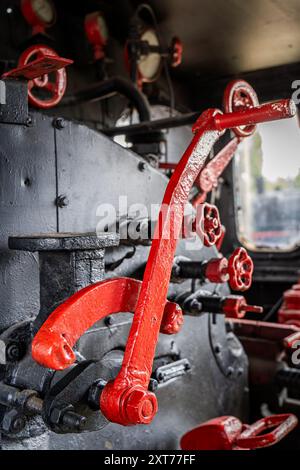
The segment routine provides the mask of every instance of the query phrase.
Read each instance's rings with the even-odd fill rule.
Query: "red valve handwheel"
[[[221,223],[218,209],[216,206],[206,203],[201,206],[201,216],[199,221],[194,222],[194,227],[193,227],[203,241],[204,246],[209,247],[214,246],[218,241],[222,235],[222,227]]]
[[[259,106],[259,101],[257,95],[255,91],[246,81],[242,80],[232,80],[227,86],[224,93],[223,102],[224,112],[229,113],[236,112],[246,110],[253,107]],[[253,134],[256,129],[256,125],[249,125],[247,126],[240,126],[233,129],[234,132],[237,137],[247,137]]]
[[[244,291],[250,288],[252,282],[252,278],[254,266],[251,258],[248,254],[245,248],[240,247],[236,249],[230,257],[228,263],[229,282],[232,289],[238,291]]]
[[[172,38],[171,47],[171,66],[175,68],[176,67],[180,65],[182,61],[183,47],[183,45],[181,41],[178,37],[174,37]]]
[[[63,97],[67,86],[67,77],[65,68],[62,68],[50,74],[45,74],[28,82],[28,99],[30,104],[35,107],[43,109],[48,109],[57,105]],[[24,51],[19,58],[18,66],[20,67],[26,65],[32,61],[47,56],[58,56],[54,50],[44,45],[33,45]],[[43,99],[34,93],[34,90],[43,90],[47,91],[48,97]],[[54,80],[50,82],[50,78],[53,74]]]

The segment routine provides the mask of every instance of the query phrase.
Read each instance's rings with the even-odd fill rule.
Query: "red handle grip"
[[[294,429],[298,423],[298,419],[292,414],[282,414],[280,415],[273,415],[266,417],[247,427],[240,435],[236,442],[237,447],[245,449],[254,449],[267,447],[276,444]],[[265,430],[275,427],[270,433],[262,434]]]
[[[214,120],[215,128],[219,131],[236,127],[254,125],[260,123],[283,119],[295,116],[296,112],[296,106],[293,100],[287,99],[283,99],[275,102],[267,103],[257,107],[249,108],[231,113],[225,114],[218,114],[214,116]]]

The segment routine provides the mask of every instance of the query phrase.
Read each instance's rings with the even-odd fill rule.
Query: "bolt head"
[[[143,170],[144,172],[147,166],[146,162],[141,161],[138,163],[138,167],[139,171],[143,172]]]
[[[135,388],[127,395],[127,399],[124,403],[125,412],[129,422],[132,424],[149,424],[152,420],[157,412],[158,408],[157,401],[155,394],[147,390],[140,388]]]
[[[5,413],[5,414],[2,421],[1,428],[2,432],[9,434],[16,434],[22,431],[24,428],[26,424],[26,420],[24,416],[20,414],[20,412],[15,409],[13,409]]]
[[[60,117],[58,118],[56,118],[53,122],[54,127],[59,130],[60,130],[64,128],[65,128],[66,124],[65,120],[63,119],[65,118]]]
[[[56,198],[55,202],[57,207],[59,208],[63,208],[68,206],[69,205],[69,201],[66,195],[60,195]]]

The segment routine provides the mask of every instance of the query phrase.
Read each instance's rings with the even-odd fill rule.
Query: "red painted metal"
[[[276,342],[281,344],[287,337],[300,332],[299,328],[293,325],[281,324],[268,322],[258,321],[246,319],[232,319],[231,322],[234,328],[234,332],[241,337],[246,337],[262,339],[267,340],[271,342]]]
[[[169,170],[174,171],[176,169],[177,163],[161,162],[159,164],[159,168],[165,170]]]
[[[181,448],[185,450],[251,450],[268,447],[276,444],[291,432],[298,425],[298,420],[296,416],[292,414],[283,414],[279,415],[272,415],[264,418],[251,425],[244,425],[238,418],[231,416],[224,416],[213,419],[204,423],[185,434],[181,440]],[[266,433],[264,432],[272,428],[270,432]]]
[[[211,191],[218,186],[218,182],[219,178],[232,159],[238,147],[240,141],[238,138],[234,138],[223,148],[220,151],[215,157],[208,162],[200,173],[196,181],[196,185],[199,187],[199,192],[195,199],[194,198],[193,205],[195,206],[206,201],[207,195]]]
[[[219,258],[212,259],[208,262],[207,263],[205,269],[205,278],[211,282],[214,283],[223,283],[228,281],[229,279],[228,268],[228,262],[226,258],[223,257]]]
[[[24,78],[28,80],[28,95],[29,103],[34,106],[39,108],[46,109],[51,108],[59,103],[63,97],[67,86],[67,79],[65,67],[73,63],[73,61],[59,57],[54,50],[44,45],[34,45],[25,50],[20,57],[19,61],[18,68],[6,73],[2,78]],[[35,96],[34,91],[35,88],[44,89],[49,92],[50,97],[45,99]],[[50,81],[49,77],[51,73],[55,73],[55,78],[54,82]]]
[[[217,283],[229,282],[232,289],[238,291],[244,291],[250,288],[252,283],[253,267],[253,261],[244,248],[237,248],[229,258],[229,260],[223,257],[210,260],[206,265],[205,276],[209,281]]]
[[[300,342],[300,331],[297,331],[284,338],[283,343],[285,349],[289,350],[294,348],[294,345],[298,346]]]
[[[183,49],[183,45],[181,40],[177,37],[173,37],[172,39],[171,46],[171,66],[174,68],[180,65],[182,61]]]
[[[226,233],[226,227],[223,225],[221,225],[221,229],[222,233],[219,239],[216,244],[216,249],[217,247],[218,252],[221,252],[222,247],[223,243]]]
[[[243,80],[238,79],[230,82],[227,86],[224,93],[223,100],[223,106],[226,113],[230,113],[238,111],[255,107],[259,105],[258,98],[255,91],[250,84]],[[236,136],[240,138],[247,137],[253,134],[256,129],[256,125],[248,125],[246,126],[239,126],[233,129]]]
[[[126,278],[117,278],[96,283],[81,290],[73,295],[53,311],[36,335],[32,344],[32,356],[39,364],[52,369],[61,370],[66,368],[75,362],[75,355],[72,349],[77,340],[95,323],[108,315],[124,312],[134,312],[141,288],[142,282],[134,279]],[[165,334],[173,334],[178,332],[183,322],[183,313],[178,305],[167,301],[165,305],[163,319],[159,330]]]
[[[27,22],[32,28],[32,35],[38,34],[45,33],[46,28],[53,26],[56,20],[56,13],[54,5],[52,0],[47,0],[51,5],[54,15],[54,17],[50,24],[42,20],[36,13],[33,7],[33,0],[21,0],[21,10],[24,17]]]
[[[263,308],[259,306],[252,305],[248,305],[246,300],[243,296],[235,295],[231,295],[227,296],[223,303],[222,308],[222,312],[225,314],[226,318],[240,319],[244,317],[246,313],[250,312],[255,313],[263,313]]]
[[[2,75],[2,79],[18,79],[33,80],[45,75],[46,74],[54,72],[73,63],[73,60],[63,58],[56,56],[45,54],[39,58],[32,61],[26,65],[13,69],[7,72]]]
[[[284,295],[283,303],[278,313],[278,319],[279,323],[292,324],[300,328],[300,282],[297,284],[292,286],[292,288],[286,291]]]
[[[157,411],[157,401],[155,395],[147,389],[152,371],[154,355],[166,305],[166,300],[176,247],[182,227],[184,211],[191,189],[213,146],[227,125],[234,127],[241,124],[249,124],[246,113],[235,113],[231,115],[222,115],[220,110],[212,109],[203,113],[194,126],[194,138],[178,164],[167,186],[146,267],[142,284],[134,310],[134,316],[125,351],[122,366],[116,378],[105,386],[101,394],[100,403],[101,410],[108,420],[124,425],[130,425],[142,423],[146,424],[151,422]],[[107,316],[112,307],[115,311],[124,311],[129,293],[125,290],[123,295],[113,295],[108,281],[104,281],[99,292],[107,288],[106,297],[114,299],[105,312]],[[231,304],[225,302],[224,309],[230,314],[238,315],[246,311],[260,311],[259,307],[248,307],[245,300],[232,300]],[[270,119],[270,114],[278,118],[280,113],[269,104],[268,111],[259,109],[257,113],[253,110],[249,110],[249,120]],[[49,347],[52,343],[47,334],[38,341],[36,336],[34,352],[36,358],[46,344],[43,356],[48,363]],[[81,319],[76,319],[80,332],[88,327],[84,321],[86,307],[84,302],[80,302]],[[53,335],[52,316],[57,317],[58,308],[45,323],[38,334],[39,335],[45,325],[51,326],[45,332]],[[287,106],[281,107],[282,117],[287,117]],[[102,318],[102,313],[98,313],[97,319]],[[99,303],[93,306],[99,311]],[[70,317],[67,322],[73,322],[73,316]],[[292,106],[289,106],[290,114],[292,116]],[[59,357],[64,355],[60,348]],[[67,328],[67,324],[63,321],[62,325]],[[67,347],[67,356],[71,353]],[[123,303],[116,306],[118,301]],[[74,294],[80,297],[80,293]]]
[[[101,12],[94,12],[89,14],[85,18],[85,25],[84,23],[86,35],[88,40],[93,47],[94,51],[94,60],[101,60],[106,56],[104,51],[107,44],[107,37],[104,36],[101,30],[98,19]]]
[[[218,242],[222,235],[222,227],[219,213],[218,208],[214,205],[205,203],[198,207],[196,219],[192,225],[193,230],[196,232],[203,242],[204,246],[209,247],[214,246]]]
[[[245,248],[240,247],[236,249],[229,259],[228,268],[230,287],[234,290],[240,291],[244,291],[250,288],[252,282],[252,278],[254,266],[251,258],[248,254]]]
[[[254,125],[259,123],[279,120],[295,116],[296,112],[296,105],[291,99],[284,99],[273,102],[260,105],[260,106],[242,110],[226,114],[219,114],[214,117],[214,128],[220,131],[231,128],[234,129],[238,126]]]

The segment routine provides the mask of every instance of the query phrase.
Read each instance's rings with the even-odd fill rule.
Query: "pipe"
[[[159,119],[151,121],[144,121],[140,123],[126,126],[102,129],[103,133],[109,136],[122,135],[134,135],[146,133],[151,132],[158,130],[173,128],[188,125],[194,124],[201,114],[201,111],[197,111],[168,118]]]
[[[111,78],[97,83],[86,89],[80,91],[72,95],[65,97],[61,104],[63,106],[71,106],[76,105],[79,103],[97,101],[117,93],[122,95],[129,99],[136,109],[138,113],[140,121],[150,121],[151,118],[150,113],[150,107],[147,99],[131,82],[120,77],[113,77]]]
[[[219,131],[245,125],[246,126],[288,118],[295,116],[296,112],[296,105],[291,99],[284,99],[273,102],[266,103],[256,107],[245,109],[231,113],[223,114],[217,114],[214,118],[214,128]]]

